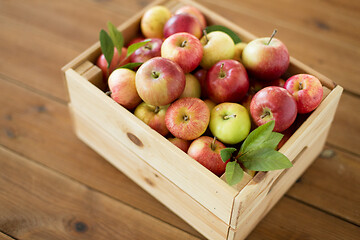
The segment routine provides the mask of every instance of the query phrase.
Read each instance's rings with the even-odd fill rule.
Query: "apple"
[[[165,23],[170,19],[171,15],[171,13],[169,9],[163,6],[154,6],[149,9],[143,14],[140,25],[143,35],[147,38],[161,38],[161,40],[164,36],[163,31]]]
[[[222,60],[218,62],[210,68],[207,74],[206,81],[206,85],[207,93],[210,99],[217,103],[228,102],[240,102],[245,95],[248,91],[249,87],[249,81],[248,76],[246,70],[242,64],[235,60],[230,59],[226,60]]]
[[[193,35],[197,38],[199,39],[202,35],[202,28],[200,23],[194,16],[187,14],[178,14],[173,16],[168,20],[164,26],[164,37],[166,38],[176,33],[185,32],[186,32]]]
[[[110,75],[108,79],[108,85],[111,92],[111,98],[126,108],[130,110],[134,108],[142,101],[137,92],[135,85],[135,72],[131,70],[123,68],[120,68],[113,71]]]
[[[284,88],[288,90],[296,100],[298,113],[308,113],[312,111],[318,107],[321,102],[323,95],[323,90],[321,82],[314,76],[307,74],[298,74],[289,78],[285,83]]]
[[[206,81],[207,70],[200,68],[194,72],[194,75],[198,80],[201,86],[201,96],[203,99],[207,98]]]
[[[186,83],[185,88],[183,92],[180,96],[179,98],[191,97],[200,98],[201,94],[201,87],[199,82],[197,78],[193,75],[189,73],[187,73],[186,75],[185,73]]]
[[[250,91],[253,93],[255,93],[264,88],[270,86],[275,86],[284,87],[286,81],[280,78],[270,81],[261,81],[257,79],[251,78],[249,78],[250,84]]]
[[[201,60],[203,56],[203,49],[201,44],[198,38],[186,32],[178,33],[172,35],[165,40],[161,47],[161,55],[162,57],[170,59],[178,64],[183,69],[186,74],[192,71],[199,65]]]
[[[188,14],[193,16],[200,22],[201,28],[202,29],[206,28],[207,24],[206,25],[206,20],[203,14],[196,8],[192,6],[188,5],[180,8],[175,12],[175,16],[177,14]]]
[[[230,59],[234,58],[235,49],[235,45],[232,39],[226,33],[219,31],[214,31],[207,34],[202,37],[200,41],[203,46],[204,54],[203,52],[203,57],[200,64],[203,68],[208,69],[212,67],[213,65],[221,60]]]
[[[128,47],[133,44],[144,41],[146,39],[143,37],[137,37],[133,39],[125,46]]]
[[[162,107],[155,106],[157,107],[148,104],[144,102],[141,102],[136,108],[133,114],[160,134],[164,136],[166,136],[169,132],[166,126],[165,121],[165,115],[169,105],[161,106]]]
[[[241,42],[236,44],[235,45],[235,51],[233,59],[236,60],[240,62],[242,62],[242,54],[243,50],[247,44],[248,43]]]
[[[206,130],[209,123],[210,117],[210,112],[207,106],[201,99],[195,98],[181,98],[171,104],[166,113],[165,119],[166,125],[169,130],[175,137],[180,138],[186,140],[192,140],[197,138],[201,136]]]
[[[183,139],[177,138],[168,138],[169,141],[179,148],[186,153],[187,153],[189,147],[191,143],[192,142]]]
[[[179,97],[184,90],[186,82],[184,73],[180,66],[176,63],[168,59],[160,57],[156,57],[147,61],[140,66],[136,73],[135,82],[136,88],[139,95],[143,101],[151,105],[157,106],[161,106],[169,104]]]
[[[297,114],[297,107],[296,102],[292,95],[284,88],[279,87],[275,86],[271,86],[262,89],[256,93],[252,99],[250,106],[250,111],[252,118],[257,126],[260,126],[272,120],[275,120],[275,124],[274,131],[281,132],[285,130],[292,125],[296,118]]]
[[[216,105],[216,103],[209,99],[205,99],[204,101],[208,107],[210,112],[212,111],[212,110]]]
[[[108,63],[105,58],[104,54],[101,54],[97,60],[96,64],[102,71],[103,79],[106,80],[107,80],[110,74],[117,68],[122,65],[129,63],[129,58],[126,58],[127,52],[127,48],[122,48],[122,52],[120,57],[116,48],[114,48],[114,53],[109,69],[108,67]]]
[[[252,41],[247,44],[242,53],[242,62],[249,73],[251,75],[258,79],[265,81],[269,81],[274,80],[278,78],[285,73],[288,68],[289,64],[289,54],[287,49],[283,42],[275,38],[270,38],[259,38]]]
[[[236,144],[240,142],[245,139],[248,135],[250,131],[251,125],[250,117],[248,112],[245,107],[237,103],[226,102],[219,104],[212,109],[210,117],[210,122],[209,126],[212,133],[217,138],[222,142],[226,144]]]
[[[216,175],[221,176],[225,171],[226,166],[227,162],[225,164],[222,160],[220,155],[220,151],[227,147],[219,141],[207,136],[202,136],[192,142],[188,150],[187,154],[205,167]]]
[[[146,45],[141,47],[134,52],[130,57],[130,61],[133,62],[145,62],[150,59],[156,57],[160,57],[161,55],[161,47],[163,42],[161,39],[157,38],[150,38],[151,41],[146,44]]]

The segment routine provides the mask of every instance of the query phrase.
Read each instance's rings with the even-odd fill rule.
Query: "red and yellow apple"
[[[117,68],[130,62],[129,58],[126,58],[127,53],[127,49],[126,48],[122,48],[122,52],[120,56],[116,48],[114,48],[114,52],[112,60],[109,69],[108,67],[108,63],[106,59],[105,58],[104,54],[101,54],[97,60],[96,64],[102,71],[103,79],[106,81],[111,73]]]
[[[318,107],[321,102],[323,95],[323,90],[321,82],[315,77],[311,75],[307,74],[298,74],[289,78],[285,83],[284,88],[288,90],[296,100],[298,113],[308,113],[312,111]]]
[[[281,132],[285,130],[292,125],[296,118],[297,114],[297,107],[296,102],[292,95],[284,88],[279,87],[275,86],[271,86],[262,89],[256,93],[252,99],[250,106],[250,110],[252,118],[257,126],[260,126],[272,120],[275,120],[275,124],[274,131]]]
[[[210,117],[210,112],[207,106],[201,99],[197,98],[181,98],[171,104],[166,113],[165,119],[166,125],[169,130],[175,137],[180,138],[186,140],[192,140],[197,138],[201,136],[206,130],[209,123]]]
[[[188,33],[183,32],[177,33],[172,35],[165,40],[161,47],[161,56],[169,59],[177,63],[183,69],[186,74],[192,71],[199,65],[201,60],[203,56],[203,48],[199,40],[194,36]]]
[[[180,8],[175,12],[175,16],[177,14],[188,14],[193,16],[200,22],[201,28],[202,29],[203,29],[207,26],[205,17],[204,16],[198,9],[192,6],[188,5]]]
[[[130,56],[130,61],[133,62],[140,62],[142,63],[152,58],[161,56],[161,47],[163,42],[161,39],[157,38],[152,38],[151,41],[146,44],[146,45],[139,48]]]
[[[154,106],[150,105],[144,102],[143,102],[137,106],[134,112],[134,115],[160,134],[164,136],[166,136],[169,132],[166,126],[165,121],[165,115],[169,105],[161,106],[162,107]]]
[[[186,83],[185,88],[183,92],[180,96],[179,98],[191,97],[200,98],[201,94],[201,87],[199,82],[197,78],[193,75],[189,73],[187,73],[186,75],[185,73]]]
[[[154,6],[149,9],[143,14],[140,25],[143,35],[147,38],[161,38],[161,40],[164,36],[163,31],[165,23],[170,19],[171,15],[171,13],[169,9],[163,6]]]
[[[111,73],[108,79],[108,85],[111,92],[111,97],[118,103],[130,110],[134,108],[142,101],[137,92],[135,85],[135,72],[131,70],[123,68],[119,68]]]
[[[164,37],[166,38],[176,33],[185,32],[191,34],[197,38],[199,39],[202,35],[202,28],[200,23],[194,16],[187,14],[178,14],[174,15],[168,20],[164,26]]]
[[[226,166],[227,162],[225,164],[222,160],[220,155],[220,151],[227,147],[219,141],[207,136],[201,136],[201,137],[193,141],[190,146],[187,152],[189,156],[193,158],[197,161],[216,175],[221,176],[225,171]]]
[[[179,97],[184,90],[186,82],[184,73],[180,66],[176,63],[168,59],[160,57],[156,57],[147,61],[140,66],[136,73],[135,82],[136,88],[139,95],[142,100],[147,103],[154,106],[161,106],[169,104]]]
[[[191,143],[191,141],[186,140],[174,137],[175,138],[168,138],[169,141],[179,148],[186,153],[187,153],[189,147]]]

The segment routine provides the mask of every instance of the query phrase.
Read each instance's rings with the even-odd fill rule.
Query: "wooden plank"
[[[80,238],[93,239],[111,239],[115,237],[121,239],[173,239],[177,238],[190,239],[198,239],[193,236],[172,226],[96,191],[78,182],[60,174],[0,147],[0,164],[2,168],[0,180],[0,230],[18,239],[76,239]]]
[[[112,164],[140,186],[155,197],[170,209],[205,236],[210,239],[217,240],[226,239],[229,226],[222,221],[174,184],[153,168],[145,161],[133,153],[116,139],[107,133],[100,127],[94,124],[88,119],[77,112],[73,111],[72,115],[75,123],[77,134],[82,140],[103,156]]]
[[[46,97],[41,96],[33,92],[3,80],[0,78],[0,89],[1,89],[0,100],[0,144],[24,156],[47,166],[93,188],[105,193],[110,196],[145,212],[199,237],[202,236],[177,216],[172,213],[155,199],[145,192],[131,180],[108,163],[101,157],[80,141],[73,132],[73,125],[66,105],[61,104]]]
[[[355,209],[359,209],[360,197],[360,191],[354,191],[354,186],[360,186],[360,180],[359,176],[360,168],[360,157],[353,154],[346,153],[330,146],[327,146],[313,164],[295,184],[289,191],[287,195],[313,206],[319,209],[323,209],[332,214],[355,224],[360,225],[360,212]]]
[[[66,70],[66,77],[70,95],[71,103],[75,110],[80,112],[100,126],[119,141],[128,146],[130,150],[144,159],[153,167],[167,178],[186,192],[202,205],[213,212],[218,217],[226,223],[230,222],[233,199],[238,192],[230,186],[193,159],[137,118],[127,110],[118,104],[78,74],[72,69]],[[202,186],[208,186],[206,189]],[[136,137],[136,141],[132,140]]]
[[[10,236],[5,234],[1,232],[0,233],[0,239],[5,240],[14,240],[14,238],[10,237]]]
[[[283,41],[289,49],[290,55],[303,62],[325,75],[346,89],[360,95],[360,85],[356,82],[360,74],[360,70],[354,62],[359,62],[360,50],[359,44],[354,45],[350,45],[345,41],[336,40],[336,42],[332,41],[330,37],[320,37],[323,35],[322,30],[314,31],[299,31],[299,26],[295,24],[290,26],[287,22],[291,22],[292,17],[282,18],[294,11],[287,9],[273,6],[281,6],[280,3],[271,2],[272,6],[271,8],[254,7],[250,8],[246,7],[252,1],[230,1],[222,2],[210,0],[199,0],[199,2],[214,11],[224,16],[231,21],[246,29],[250,30],[255,35],[261,37],[269,36],[275,27],[278,29],[277,37]],[[305,8],[312,6],[317,11],[317,5],[308,3],[305,1],[298,1],[297,4],[301,4]],[[269,12],[281,9],[281,13],[268,18]],[[351,35],[354,29],[360,29],[360,24],[356,23],[358,27],[348,29]],[[326,23],[330,17],[319,20]],[[342,1],[331,1],[339,4],[340,9]],[[333,34],[342,35],[338,31]],[[311,18],[318,18],[316,15]],[[306,12],[300,12],[305,15]],[[264,11],[268,12],[265,15]]]
[[[347,94],[343,94],[341,98],[337,112],[335,116],[332,128],[329,135],[328,142],[333,145],[341,148],[353,153],[360,155],[360,149],[359,145],[360,139],[360,107],[360,98],[353,95]]]
[[[267,239],[267,240],[290,239],[296,240],[313,239],[325,239],[329,240],[348,239],[357,239],[360,235],[360,228],[335,217],[327,214],[314,208],[305,205],[295,200],[284,197],[278,203],[272,210],[247,238],[247,240]]]

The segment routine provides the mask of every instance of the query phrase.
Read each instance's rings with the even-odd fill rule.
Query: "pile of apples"
[[[289,54],[285,45],[279,40],[273,37],[255,39],[247,44],[242,42],[236,44],[228,34],[222,31],[213,31],[208,33],[204,30],[207,26],[205,18],[199,10],[192,6],[185,6],[179,9],[173,15],[165,6],[155,6],[146,11],[141,20],[141,37],[133,38],[128,45],[150,39],[146,45],[138,49],[128,57],[126,57],[127,48],[123,47],[121,55],[115,48],[110,68],[102,54],[96,63],[102,70],[111,92],[110,96],[117,102],[129,110],[136,116],[219,177],[224,173],[226,165],[221,159],[220,150],[240,143],[247,137],[251,129],[275,119],[274,131],[283,132],[293,124],[298,113],[307,113],[312,111],[321,103],[323,92],[319,79],[307,74],[294,75],[285,81],[280,78],[287,71],[289,64]],[[130,62],[139,62],[144,63],[136,70],[118,67]]]

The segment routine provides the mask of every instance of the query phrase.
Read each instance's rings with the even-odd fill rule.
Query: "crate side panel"
[[[212,212],[229,225],[233,199],[238,192],[186,154],[129,112],[71,69],[66,72],[70,95],[71,103],[77,111],[81,111],[84,115],[93,120],[96,124],[100,126],[109,134],[125,145],[132,151],[147,161],[150,165]]]
[[[272,183],[266,191],[264,196],[246,215],[242,215],[240,219],[239,218],[239,223],[236,229],[230,228],[228,240],[238,240],[245,239],[247,236],[263,218],[272,208],[286,192],[304,172],[315,159],[319,154],[323,148],[330,128],[330,123],[318,136],[317,138],[312,139],[312,141],[308,148],[303,151],[296,160],[294,167],[286,170],[277,180]]]
[[[113,137],[106,134],[104,130],[79,113],[79,111],[73,110],[72,114],[76,132],[79,138],[101,155],[105,157],[111,164],[121,171],[145,190],[156,198],[205,236],[210,239],[226,239],[228,226],[222,221],[171,182],[160,173],[154,169],[143,160],[130,151]]]

